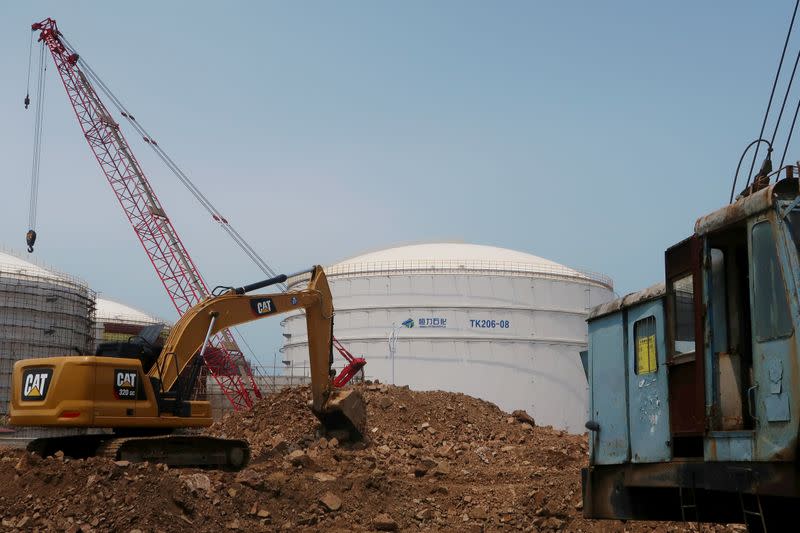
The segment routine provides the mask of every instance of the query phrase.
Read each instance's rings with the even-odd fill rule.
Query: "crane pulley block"
[[[36,231],[30,228],[26,234],[26,241],[28,248],[28,252],[31,253],[33,252],[34,248],[33,248],[36,241],[37,235]]]

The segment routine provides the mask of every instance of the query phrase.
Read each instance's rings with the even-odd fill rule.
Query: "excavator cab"
[[[96,356],[138,359],[142,366],[144,372],[148,372],[155,363],[160,355],[162,347],[159,338],[166,325],[158,323],[143,327],[138,334],[130,337],[125,341],[112,341],[100,343],[95,352]]]

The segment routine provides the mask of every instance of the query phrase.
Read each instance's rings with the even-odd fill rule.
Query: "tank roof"
[[[30,277],[39,277],[48,280],[71,283],[84,286],[88,286],[86,282],[81,279],[71,275],[57,271],[51,268],[23,258],[17,253],[7,250],[0,249],[0,271]]]
[[[77,284],[88,288],[88,284],[79,278],[57,271],[51,268],[23,258],[17,253],[7,250],[0,250],[0,271],[27,277],[37,277],[45,280],[61,282],[65,284]],[[141,311],[121,303],[105,298],[97,297],[96,302],[96,310],[95,317],[98,322],[167,323],[168,322],[160,318],[149,315]]]
[[[337,264],[359,263],[385,261],[430,260],[472,260],[505,261],[564,267],[557,263],[531,254],[504,248],[484,245],[444,242],[407,245],[383,249],[347,259]]]
[[[530,274],[548,276],[559,278],[570,278],[597,283],[612,289],[613,281],[605,275],[574,269],[547,259],[527,253],[499,247],[473,244],[444,242],[408,245],[389,248],[352,257],[328,267],[325,272],[330,276],[347,276],[380,273],[460,271],[465,272]]]
[[[96,310],[95,314],[97,322],[136,323],[162,323],[167,324],[167,321],[116,301],[105,298],[98,297],[96,301]]]

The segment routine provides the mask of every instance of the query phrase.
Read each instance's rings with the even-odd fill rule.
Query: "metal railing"
[[[428,260],[423,259],[353,263],[345,263],[328,267],[324,270],[329,278],[414,273],[449,274],[455,272],[489,274],[500,274],[516,276],[532,276],[553,279],[568,279],[596,284],[613,290],[613,282],[610,277],[596,272],[575,269],[564,266],[511,261],[442,259]],[[291,278],[286,282],[290,286],[304,280],[298,278]]]

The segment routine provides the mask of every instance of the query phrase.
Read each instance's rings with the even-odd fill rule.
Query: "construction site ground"
[[[43,458],[18,450],[0,448],[0,514],[3,531],[117,531],[133,533],[183,531],[520,531],[633,532],[656,531],[744,531],[744,526],[696,525],[677,523],[595,521],[582,518],[580,470],[587,462],[587,438],[536,425],[524,413],[506,414],[492,404],[462,394],[412,391],[407,388],[367,383],[358,386],[368,403],[368,426],[365,440],[356,444],[318,437],[318,423],[307,407],[310,392],[304,387],[290,388],[266,397],[249,412],[231,413],[208,430],[213,435],[248,439],[252,448],[252,463],[241,472],[171,469],[159,464],[132,464],[97,458],[76,461],[62,456]]]

